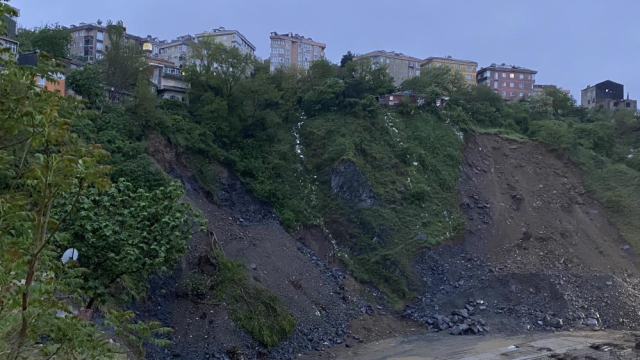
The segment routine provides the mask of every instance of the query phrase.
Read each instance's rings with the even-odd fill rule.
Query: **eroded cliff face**
[[[640,317],[636,309],[640,297],[635,258],[631,250],[608,219],[602,206],[585,191],[580,171],[570,161],[534,142],[518,143],[489,135],[469,134],[466,139],[464,164],[458,186],[462,200],[461,206],[468,219],[463,239],[425,252],[417,262],[416,269],[421,273],[426,289],[415,306],[408,309],[407,314],[435,328],[456,333],[474,333],[485,330],[517,333],[537,329],[565,329],[604,328],[639,329]]]

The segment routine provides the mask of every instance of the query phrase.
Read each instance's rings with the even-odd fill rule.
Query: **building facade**
[[[82,59],[87,62],[92,63],[102,58],[109,44],[109,39],[107,33],[107,27],[99,23],[81,23],[78,25],[70,25],[70,30],[72,38],[72,43],[70,49],[70,56]],[[126,27],[124,37],[126,42],[132,42],[138,44],[141,48],[145,40],[143,38],[126,33]]]
[[[147,62],[151,69],[151,74],[150,79],[153,84],[158,97],[165,99],[172,99],[187,102],[187,93],[190,87],[190,84],[184,80],[180,65],[171,61],[158,58],[147,57]]]
[[[195,38],[198,39],[205,37],[211,37],[217,42],[221,43],[228,47],[235,47],[239,49],[242,54],[246,54],[255,55],[256,47],[243,35],[239,31],[235,30],[227,30],[223,27],[220,27],[211,31],[206,31],[195,35]]]
[[[16,59],[18,55],[18,49],[19,43],[15,40],[17,32],[17,24],[16,19],[7,15],[3,15],[3,21],[6,27],[4,36],[1,32],[0,35],[0,49],[8,48],[10,53],[11,54],[4,54],[0,55],[2,58],[6,58],[11,57],[14,59]],[[14,10],[18,10],[14,8]]]
[[[358,58],[369,57],[374,65],[386,65],[388,71],[394,82],[394,86],[398,86],[408,79],[420,75],[420,67],[421,59],[420,59],[391,51],[378,50],[357,56]]]
[[[590,85],[581,91],[581,106],[591,109],[597,107],[602,107],[606,109],[613,110],[620,108],[636,111],[637,109],[637,101],[629,99],[628,93],[626,100],[624,97],[624,85],[610,80],[607,80],[592,86]]]
[[[166,60],[173,62],[179,65],[185,65],[191,55],[191,43],[195,41],[195,37],[191,35],[183,35],[174,40],[170,42],[165,42],[158,45],[158,49],[159,49],[157,57]]]
[[[292,33],[280,34],[273,32],[270,35],[271,45],[270,50],[270,68],[273,72],[277,67],[296,66],[301,68],[308,69],[312,62],[324,58],[325,54],[326,44],[315,41],[311,38],[307,38],[301,35]]]
[[[486,86],[490,88],[507,100],[515,100],[531,96],[534,90],[535,78],[537,71],[513,65],[508,65],[504,64],[492,64],[477,71],[477,85]]]
[[[478,63],[473,61],[467,60],[454,59],[450,56],[445,57],[430,57],[422,61],[420,64],[421,69],[432,68],[430,67],[448,66],[452,69],[461,72],[466,82],[471,85],[476,85],[476,74]]]

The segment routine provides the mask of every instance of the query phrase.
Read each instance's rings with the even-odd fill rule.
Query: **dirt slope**
[[[348,325],[349,321],[359,317],[380,319],[382,323],[390,324],[399,330],[388,332],[385,337],[401,336],[405,323],[383,314],[375,307],[348,291],[349,285],[342,284],[344,276],[339,269],[328,267],[324,259],[329,245],[322,243],[322,232],[312,228],[298,236],[323,253],[317,255],[286,232],[280,225],[273,210],[250,194],[239,179],[222,167],[216,169],[219,178],[218,205],[209,202],[205,191],[169,144],[160,137],[153,137],[149,142],[149,152],[166,172],[183,183],[186,192],[185,199],[209,221],[208,230],[216,235],[228,257],[240,260],[247,266],[254,280],[264,285],[278,296],[283,306],[292,312],[298,321],[293,335],[279,346],[269,349],[262,348],[249,336],[237,328],[228,315],[226,307],[195,303],[186,297],[181,290],[180,281],[182,275],[197,268],[200,255],[208,252],[210,248],[209,234],[196,234],[193,239],[180,267],[170,276],[153,279],[149,299],[134,308],[144,317],[159,320],[175,331],[171,336],[172,345],[168,348],[149,347],[147,358],[152,359],[170,359],[178,357],[182,359],[265,358],[273,359],[292,358],[312,350],[324,350],[343,343],[354,341]],[[358,336],[369,337],[364,331]]]
[[[448,328],[437,315],[450,315],[451,311],[471,305],[470,315],[486,323],[490,331],[518,333],[534,329],[615,328],[639,328],[640,318],[636,306],[640,301],[635,259],[630,249],[607,219],[603,208],[585,191],[579,170],[567,160],[536,143],[517,143],[489,135],[469,134],[466,139],[464,164],[459,184],[462,208],[467,217],[467,230],[462,240],[425,252],[415,266],[422,275],[427,290],[405,314],[436,328]]]

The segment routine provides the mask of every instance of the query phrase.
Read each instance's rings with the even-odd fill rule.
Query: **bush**
[[[544,142],[549,144],[554,148],[564,150],[573,149],[576,145],[576,137],[564,122],[555,120],[544,120],[542,121],[534,121],[531,125],[530,135]]]
[[[213,283],[213,279],[207,276],[197,272],[192,272],[182,277],[182,285],[189,295],[190,296],[201,299],[206,297],[206,296],[212,289]]]

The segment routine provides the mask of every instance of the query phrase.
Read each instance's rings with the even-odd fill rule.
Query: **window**
[[[460,70],[461,69],[461,65],[459,64],[456,65],[457,70]]]
[[[589,99],[587,103],[589,106],[591,104],[591,100]]]
[[[625,105],[628,109],[629,108],[631,107],[631,103],[630,102],[626,102]]]
[[[494,74],[494,78],[496,81],[499,77],[499,75],[496,71]]]
[[[502,73],[502,77],[505,78],[507,77],[507,74],[506,73]]]
[[[517,84],[519,85],[519,88],[523,88],[524,86],[524,84],[522,83]]]
[[[104,33],[102,31],[98,31],[97,34],[97,40],[103,40],[104,38]]]
[[[509,86],[512,88],[515,87],[515,83],[511,82]]]
[[[519,95],[520,98],[523,98],[524,94],[525,93],[520,92]]]
[[[472,80],[472,75],[468,74],[466,76],[467,81],[468,80]]]
[[[486,71],[485,76],[488,78],[492,77],[491,76],[491,72],[490,71]]]
[[[510,73],[509,76],[512,80],[515,76],[515,74],[514,73]]]
[[[469,65],[466,66],[466,71],[473,71],[473,66]]]
[[[506,82],[502,82],[502,86],[505,87],[507,86],[507,83]]]
[[[494,87],[496,90],[499,86],[497,85],[499,84],[498,81],[494,81]]]
[[[37,78],[37,82],[39,85],[43,85],[44,87],[45,83],[45,79],[39,76]]]
[[[524,79],[524,74],[519,74],[519,79]]]
[[[505,97],[506,97],[506,91],[503,90],[502,92],[502,96]]]
[[[514,92],[512,90],[510,93],[510,96],[514,96]]]
[[[103,44],[102,42],[98,42],[97,44],[96,42],[96,50],[103,50]]]
[[[417,70],[416,73],[417,76],[421,75],[420,74],[420,70]]]

